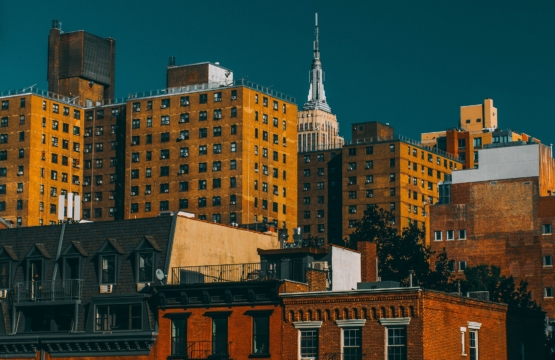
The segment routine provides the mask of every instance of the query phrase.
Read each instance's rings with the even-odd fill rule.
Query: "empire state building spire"
[[[318,28],[318,15],[316,12],[315,17],[315,31],[314,52],[314,56],[309,77],[310,85],[308,99],[303,108],[305,110],[310,110],[319,109],[331,113],[331,110],[326,101],[325,93],[323,83],[323,73],[320,59],[319,42],[318,37],[319,33]]]

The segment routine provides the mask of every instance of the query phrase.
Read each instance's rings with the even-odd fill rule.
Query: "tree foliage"
[[[474,291],[488,291],[490,295],[490,301],[505,303],[509,305],[522,308],[537,309],[539,308],[535,301],[532,300],[531,292],[527,290],[528,285],[526,281],[521,281],[518,287],[515,284],[514,278],[510,276],[501,275],[501,268],[495,266],[480,265],[473,267],[467,267],[464,272],[465,278],[461,283],[461,289],[463,292]]]
[[[408,286],[410,274],[412,271],[414,283],[429,288],[447,291],[454,285],[449,281],[451,275],[448,264],[447,256],[444,252],[438,255],[437,259],[438,267],[433,269],[429,266],[431,259],[436,259],[433,252],[425,245],[425,231],[414,225],[407,227],[399,235],[396,229],[391,226],[393,215],[387,211],[376,207],[370,207],[365,213],[363,218],[355,224],[355,230],[347,243],[351,248],[356,248],[356,243],[360,241],[370,241],[376,243],[379,263],[379,273],[382,279],[400,282],[402,286]]]

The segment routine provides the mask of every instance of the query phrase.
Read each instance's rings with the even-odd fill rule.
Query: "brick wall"
[[[376,243],[365,241],[361,241],[357,243],[357,248],[361,255],[361,282],[372,282],[377,281],[377,250]]]

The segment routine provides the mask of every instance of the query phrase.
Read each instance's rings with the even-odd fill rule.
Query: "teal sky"
[[[422,133],[457,126],[460,106],[481,103],[484,98],[492,98],[498,110],[500,127],[530,134],[548,144],[555,143],[555,1],[394,1],[337,1],[261,0],[215,1],[43,1],[31,0],[23,2],[0,0],[0,90],[21,88],[36,84],[46,90],[47,38],[52,19],[60,19],[64,31],[84,30],[103,37],[114,37],[117,43],[116,68],[116,93],[118,97],[139,91],[165,87],[165,69],[169,56],[176,56],[177,65],[211,60],[233,70],[235,78],[247,77],[252,81],[296,97],[298,105],[303,106],[308,94],[308,77],[312,56],[314,12],[318,6],[320,22],[320,44],[327,99],[341,126],[341,134],[350,139],[350,123],[375,120],[390,123],[398,133],[417,139]]]

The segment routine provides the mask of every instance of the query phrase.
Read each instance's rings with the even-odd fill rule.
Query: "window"
[[[356,170],[356,162],[352,162],[348,163],[348,170],[351,171]]]
[[[464,272],[464,271],[466,268],[466,261],[459,261],[458,266],[459,272]]]
[[[170,152],[168,151],[170,150],[165,149],[160,151],[160,159],[169,159]],[[148,151],[147,154],[148,156]],[[148,158],[147,159],[148,161]]]
[[[222,356],[228,354],[228,316],[216,316],[212,318],[212,355],[218,355]]]
[[[201,190],[206,190],[207,188],[207,180],[199,180],[198,183],[198,189]]]
[[[441,241],[442,239],[442,232],[440,231],[434,231],[434,240],[437,241]]]
[[[447,230],[446,233],[446,240],[454,240],[454,230]]]
[[[169,210],[169,201],[165,200],[166,201],[160,201],[159,206],[160,211],[165,211]]]
[[[208,117],[207,112],[208,111],[200,111],[199,114],[199,121],[206,121]]]
[[[187,147],[183,147],[181,148],[180,149],[180,157],[188,157],[189,155],[189,148]]]
[[[387,327],[387,360],[402,360],[407,359],[406,338],[406,327]]]
[[[96,324],[95,331],[118,331],[141,330],[142,326],[142,304],[123,304],[119,305],[96,305],[96,312],[95,316],[96,320]]]
[[[231,107],[231,113],[230,117],[232,118],[236,118],[237,116],[237,108],[233,107],[232,109]]]
[[[234,152],[238,151],[237,150],[237,147],[235,142],[232,142],[231,145],[231,150],[229,151]]]
[[[542,234],[551,234],[552,232],[552,225],[550,224],[543,224],[542,227]]]
[[[458,235],[458,239],[461,240],[465,240],[466,238],[466,231],[464,228],[463,230],[459,230]]]
[[[394,144],[390,144],[389,148],[390,152],[395,152],[395,146]]]
[[[350,176],[352,177],[348,177],[348,185],[356,185],[356,176]]]
[[[470,353],[470,360],[478,360],[478,353],[479,355],[478,348],[478,331],[476,330],[471,330],[469,331]]]
[[[304,330],[300,330],[300,358],[318,358],[318,329],[310,329]]]
[[[220,109],[216,109],[215,111],[214,109],[213,115],[213,119],[216,120],[221,119],[222,117],[222,110]]]
[[[199,163],[199,167],[198,171],[199,173],[206,172],[207,172],[207,163]]]
[[[373,196],[373,190],[366,190],[366,198],[372,198]]]
[[[355,199],[357,198],[357,194],[356,191],[349,191],[348,194],[348,198],[351,199]]]
[[[133,112],[140,112],[141,110],[141,106],[140,108],[141,103],[139,102],[134,102],[133,105]]]
[[[547,256],[543,256],[543,266],[546,267],[552,267],[553,265],[553,259],[552,255],[545,255]]]
[[[172,321],[172,333],[171,337],[172,341],[171,348],[171,355],[180,355],[186,357],[187,353],[187,331],[186,333],[187,325],[187,320],[184,318],[173,318]]]
[[[170,167],[168,166],[161,166],[160,169],[160,176],[169,176],[169,171]]]
[[[168,98],[164,99],[162,99],[161,102],[161,108],[166,108],[170,107],[170,99]]]
[[[361,328],[342,328],[343,336],[343,360],[356,360],[361,359],[362,355],[361,348]]]
[[[231,177],[230,180],[230,188],[235,188],[236,186],[236,177]]]
[[[161,183],[159,189],[161,194],[165,193],[169,193],[169,184],[167,183]]]
[[[252,332],[253,336],[252,342],[253,346],[252,353],[255,354],[269,354],[269,338],[270,340],[269,331],[269,315],[258,315],[254,314],[253,317],[253,328]]]
[[[101,269],[100,284],[112,284],[116,283],[116,254],[108,254],[106,255],[102,255],[98,258],[100,258]]]
[[[237,125],[231,125],[230,130],[230,134],[232,135],[236,135],[237,133]]]
[[[395,173],[390,173],[390,182],[394,182],[395,180]]]

